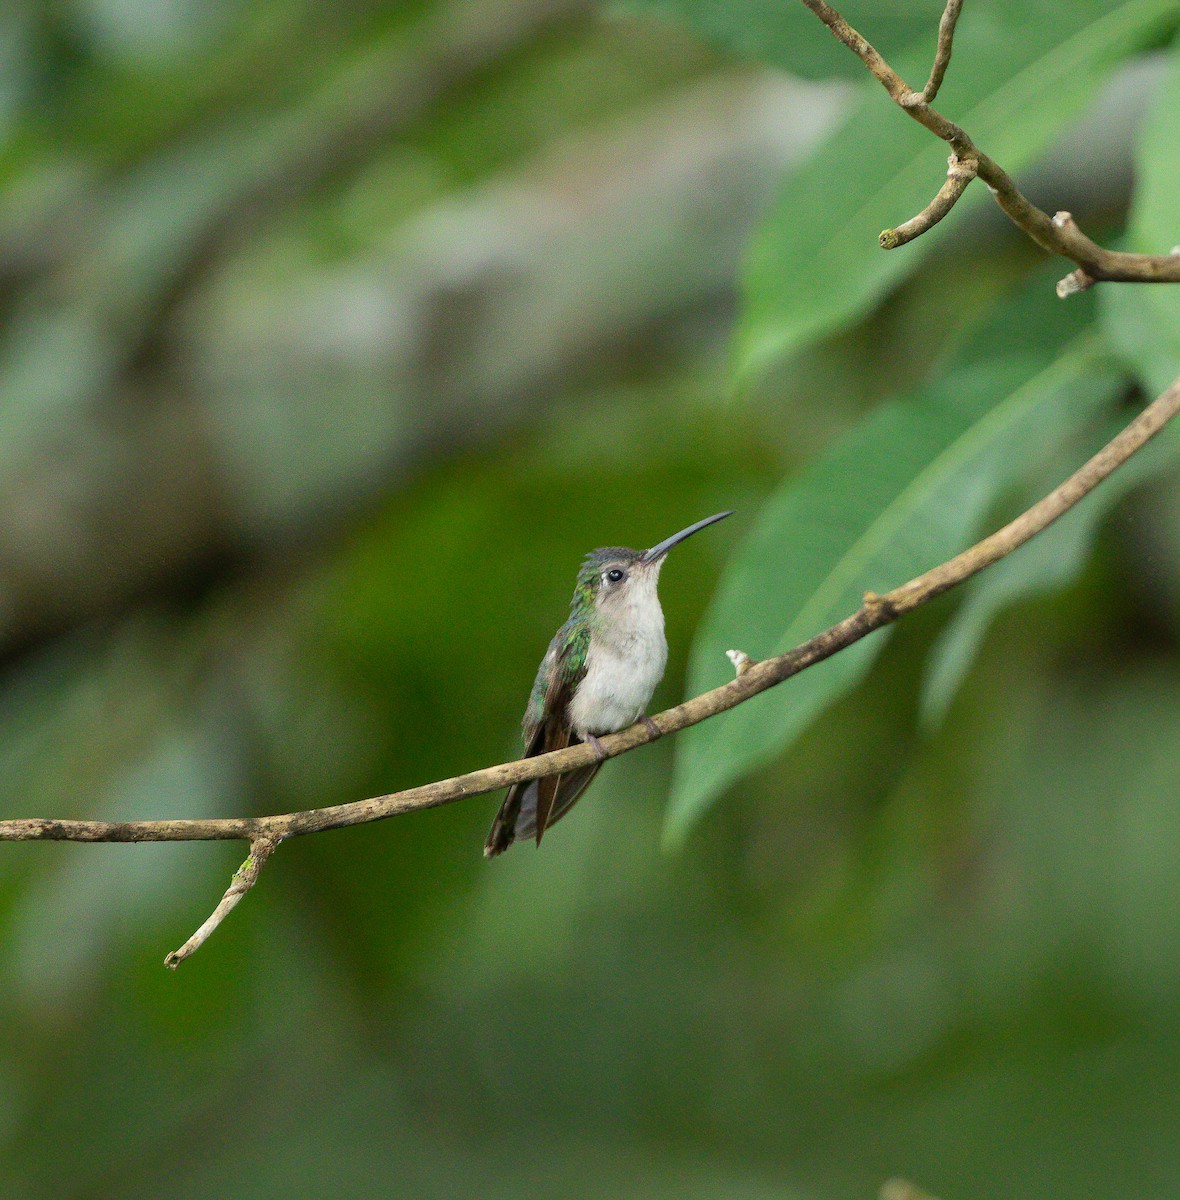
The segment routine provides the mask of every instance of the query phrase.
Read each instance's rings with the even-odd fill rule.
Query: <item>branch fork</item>
[[[852,28],[826,0],[801,0],[841,42],[856,54],[901,109],[951,146],[960,163],[974,162],[977,174],[1010,220],[1046,251],[1072,260],[1078,269],[1060,281],[1055,291],[1063,299],[1102,281],[1180,283],[1180,259],[1173,255],[1149,255],[1108,250],[1091,241],[1066,212],[1053,218],[1032,204],[1019,190],[1009,174],[974,144],[966,132],[931,106],[949,66],[955,27],[962,9],[962,0],[948,0],[940,23],[937,51],[928,82],[922,93],[913,91],[865,38]],[[879,240],[884,249],[893,249],[923,234],[946,215],[971,180],[952,180],[948,172],[948,180],[925,210],[898,228],[883,231]]]

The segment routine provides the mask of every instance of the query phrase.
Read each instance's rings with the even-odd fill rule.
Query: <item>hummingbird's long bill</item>
[[[714,515],[699,521],[693,524],[642,553],[640,561],[646,564],[653,563],[667,554],[670,549],[697,532],[733,514],[734,510],[729,510]]]

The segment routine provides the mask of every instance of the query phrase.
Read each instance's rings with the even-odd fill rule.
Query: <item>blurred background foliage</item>
[[[884,255],[875,234],[916,213],[938,186],[945,149],[899,112],[802,6],[773,0],[636,0],[609,9],[576,1],[25,0],[0,10],[0,800],[5,815],[133,817],[267,812],[353,800],[509,758],[536,662],[563,614],[579,557],[596,544],[645,544],[727,506],[741,516],[676,553],[662,587],[673,657],[658,705],[724,679],[729,645],[765,657],[937,561],[1053,485],[1180,370],[1180,291],[1113,285],[1061,305],[1044,262],[975,187],[949,220],[911,246]],[[0,1190],[5,1197],[864,1197],[899,1172],[952,1200],[1180,1189],[1180,821],[1179,439],[1169,435],[1042,539],[955,595],[736,712],[616,762],[543,849],[480,859],[494,797],[288,844],[210,945],[174,975],[160,961],[205,917],[243,853],[238,845],[8,845],[1,856]],[[1174,0],[969,0],[940,102],[1051,211],[1064,207],[1107,242],[1159,253],[1180,240],[1180,85]],[[929,0],[858,1],[846,12],[916,83],[928,68],[940,7]]]

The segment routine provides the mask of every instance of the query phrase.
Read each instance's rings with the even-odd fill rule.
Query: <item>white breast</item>
[[[569,710],[574,732],[583,739],[586,734],[600,735],[617,731],[634,723],[643,713],[666,668],[667,652],[662,611],[656,598],[653,578],[650,593],[639,595],[623,612],[614,613],[603,628],[595,630],[587,655],[586,674],[578,687]]]

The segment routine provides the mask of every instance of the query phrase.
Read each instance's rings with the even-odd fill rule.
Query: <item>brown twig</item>
[[[939,27],[936,54],[928,81],[921,94],[927,103],[933,102],[940,88],[951,57],[955,27],[961,11],[963,0],[948,0]]]
[[[883,231],[878,237],[882,248],[893,249],[910,241],[924,233],[949,213],[972,179],[976,177],[978,166],[974,159],[961,160],[952,154],[949,159],[947,177],[941,189],[922,212],[896,228]]]
[[[982,179],[1007,217],[1047,252],[1071,259],[1079,268],[1060,282],[1056,291],[1063,298],[1101,281],[1156,283],[1180,283],[1180,257],[1111,251],[1096,244],[1082,232],[1067,212],[1052,218],[1034,205],[1019,191],[1011,177],[972,141],[966,132],[930,106],[932,82],[936,93],[949,60],[954,27],[962,0],[948,0],[940,28],[938,50],[926,92],[914,92],[864,37],[824,0],[801,0],[842,42],[852,50],[904,111],[951,146],[958,161],[974,163],[977,176]],[[888,249],[903,242],[886,240],[883,234],[881,245]]]
[[[1000,530],[951,559],[883,595],[868,593],[858,611],[788,652],[756,663],[735,651],[736,679],[599,741],[610,758],[725,712],[842,650],[983,570],[1049,526],[1148,442],[1180,411],[1180,378],[1062,485]],[[118,822],[32,818],[0,820],[0,841],[46,840],[122,842],[250,839],[253,851],[215,911],[185,946],[168,957],[173,967],[197,949],[250,887],[275,846],[285,839],[336,828],[367,823],[501,789],[514,783],[572,770],[598,761],[596,749],[584,743],[559,751],[521,759],[398,792],[331,807],[260,817],[162,820]]]
[[[199,949],[244,896],[254,885],[262,868],[278,845],[278,839],[264,836],[252,840],[249,855],[235,873],[227,890],[211,915],[179,949],[168,954],[164,961],[166,967],[173,970]]]

